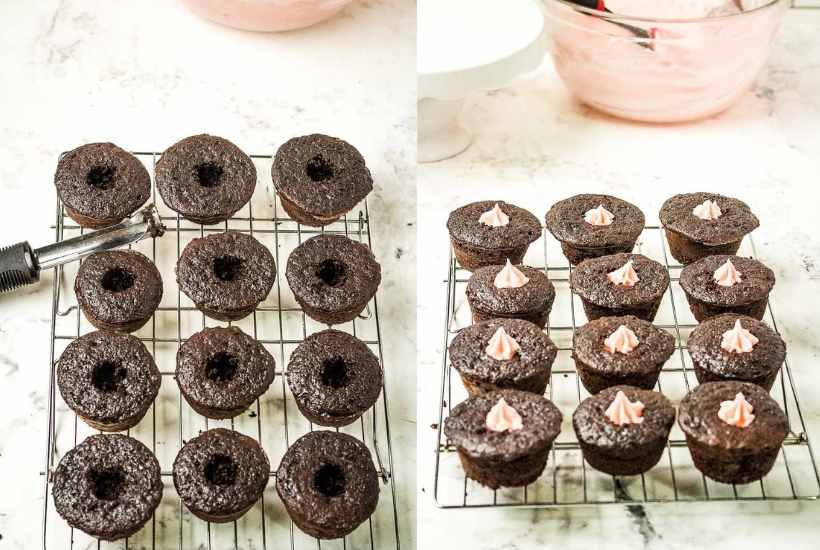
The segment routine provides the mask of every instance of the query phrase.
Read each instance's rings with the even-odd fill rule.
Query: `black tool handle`
[[[39,271],[35,257],[28,242],[24,242],[0,249],[0,292],[6,292],[25,285],[33,283],[39,280]]]

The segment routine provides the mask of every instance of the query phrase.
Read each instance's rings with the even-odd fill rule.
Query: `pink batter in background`
[[[259,31],[283,31],[306,27],[320,22],[333,16],[353,0],[184,0],[193,10],[201,16],[221,24],[240,29]]]
[[[583,9],[555,0],[547,0],[547,20],[551,37],[551,51],[557,71],[571,91],[585,103],[616,116],[651,122],[679,122],[711,116],[728,108],[749,90],[766,61],[775,34],[787,5],[787,0],[594,0],[596,10]],[[588,0],[579,4],[591,5]]]

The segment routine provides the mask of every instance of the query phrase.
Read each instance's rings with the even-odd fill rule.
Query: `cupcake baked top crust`
[[[699,301],[709,304],[725,306],[737,306],[750,304],[767,298],[775,283],[775,276],[773,271],[757,260],[750,258],[727,255],[715,255],[704,258],[686,266],[680,273],[680,284],[687,294]],[[727,260],[731,261],[735,268],[740,274],[740,281],[730,286],[722,286],[717,284],[714,277],[715,271],[725,264]]]
[[[574,358],[591,367],[597,371],[623,375],[634,373],[636,374],[653,373],[670,358],[674,350],[675,338],[668,332],[656,327],[649,322],[633,316],[622,316],[620,317],[604,317],[591,321],[576,330],[572,354]],[[619,353],[611,353],[605,349],[605,340],[617,330],[622,324],[633,332],[639,341],[636,347],[627,354]]]
[[[542,269],[538,269],[527,266],[516,266],[530,281],[524,285],[516,288],[497,288],[494,283],[496,276],[505,266],[486,266],[474,271],[467,285],[466,292],[471,304],[484,311],[500,314],[511,315],[519,313],[539,310],[551,305],[555,297],[555,288]]]
[[[659,300],[668,288],[670,280],[666,268],[661,264],[642,255],[621,253],[587,260],[580,263],[571,273],[570,284],[574,292],[591,303],[604,307],[618,307],[639,305]],[[630,260],[639,280],[634,286],[621,285],[610,282],[606,275],[621,268]]]
[[[450,213],[447,223],[447,227],[451,236],[455,241],[473,248],[490,250],[515,248],[528,245],[538,239],[541,234],[541,226],[536,216],[526,210],[502,201],[487,200],[473,203],[463,206]],[[493,226],[480,222],[481,215],[493,209],[496,204],[503,213],[507,215],[509,222],[505,225]]]
[[[697,242],[712,246],[722,245],[738,241],[759,226],[759,221],[746,203],[734,198],[712,193],[700,193],[681,194],[673,196],[664,203],[660,212],[660,221],[665,228]],[[720,208],[721,214],[717,219],[704,220],[692,213],[694,209],[707,200],[712,201]]]
[[[449,348],[449,355],[452,366],[463,375],[480,378],[494,384],[513,382],[535,376],[549,368],[555,359],[558,349],[542,329],[533,323],[517,319],[493,319],[475,324],[462,330],[453,340]],[[508,336],[514,339],[520,348],[511,359],[500,361],[487,354],[486,349],[490,340],[497,330],[503,327]]]
[[[580,194],[555,203],[546,214],[546,227],[558,240],[580,248],[602,248],[616,246],[628,246],[634,243],[643,230],[645,223],[645,216],[635,205],[612,196],[599,194]],[[610,225],[593,225],[585,221],[585,212],[602,206],[614,216]]]

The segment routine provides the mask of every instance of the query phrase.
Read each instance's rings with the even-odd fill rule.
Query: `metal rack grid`
[[[165,206],[152,188],[152,197],[168,233],[162,238],[144,240],[132,246],[150,257],[162,273],[165,290],[163,300],[149,323],[135,334],[147,345],[160,368],[163,380],[159,394],[145,418],[127,433],[149,446],[160,461],[164,488],[162,502],[146,527],[129,539],[113,542],[102,542],[68,526],[56,512],[50,497],[50,477],[63,454],[95,430],[80,422],[56,391],[55,362],[66,345],[79,336],[94,329],[80,313],[72,287],[77,265],[58,267],[54,277],[51,328],[51,363],[49,372],[45,467],[43,473],[43,510],[42,539],[44,548],[261,548],[367,548],[373,549],[400,548],[399,527],[386,390],[384,385],[379,400],[360,420],[339,430],[361,439],[372,452],[382,486],[379,504],[373,516],[347,537],[330,541],[311,538],[295,528],[277,497],[272,478],[259,502],[240,519],[228,524],[213,524],[200,520],[185,509],[173,488],[171,464],[185,440],[211,427],[230,427],[258,439],[275,467],[292,441],[315,427],[299,413],[285,380],[287,360],[291,351],[309,334],[327,327],[307,318],[282,280],[288,252],[308,237],[322,233],[344,235],[372,247],[368,205],[365,200],[342,219],[321,229],[304,227],[286,216],[266,179],[272,160],[271,155],[251,155],[260,176],[251,202],[222,225],[203,226],[185,220]],[[177,347],[193,333],[207,326],[225,326],[233,324],[257,338],[276,359],[276,377],[270,389],[247,411],[232,420],[212,421],[195,413],[183,399],[173,379]],[[190,239],[229,229],[249,233],[273,250],[278,272],[273,290],[248,318],[227,324],[204,317],[177,287],[173,268],[185,245]],[[359,319],[333,327],[359,337],[384,363],[377,297],[373,298]],[[85,231],[68,218],[58,198],[55,229],[57,242],[81,234]],[[152,174],[159,152],[134,153]]]
[[[455,448],[443,434],[443,423],[452,405],[466,399],[467,395],[457,375],[454,383],[447,352],[452,336],[471,322],[464,292],[470,273],[457,265],[451,249],[448,268],[446,314],[434,486],[434,499],[439,508],[474,508],[495,507],[530,508],[616,504],[723,501],[820,500],[820,476],[808,438],[791,368],[787,360],[771,393],[788,415],[790,430],[773,470],[761,482],[745,485],[725,485],[708,479],[695,469],[679,426],[674,426],[663,458],[651,471],[639,476],[611,476],[595,470],[584,462],[571,422],[572,413],[580,402],[589,395],[579,380],[570,354],[575,328],[587,322],[579,299],[569,288],[571,269],[555,240],[546,236],[541,237],[543,248],[532,245],[523,263],[543,268],[556,287],[556,297],[546,330],[559,349],[546,395],[563,413],[562,430],[552,449],[545,471],[537,481],[523,488],[488,489],[465,476]],[[678,283],[682,266],[671,262],[663,232],[659,226],[649,226],[644,230],[635,250],[666,265],[672,281],[653,324],[672,333],[676,338],[676,352],[663,369],[656,388],[677,404],[696,381],[686,346],[687,335],[697,325],[688,308],[685,296]],[[738,254],[757,257],[753,241],[748,237]],[[766,322],[778,330],[770,302]]]

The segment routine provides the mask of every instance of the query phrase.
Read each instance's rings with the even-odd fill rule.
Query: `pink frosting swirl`
[[[633,331],[625,325],[620,325],[617,329],[604,340],[604,347],[609,353],[614,354],[616,353],[627,354],[633,351],[639,345],[639,340]]]
[[[595,226],[608,226],[612,224],[615,216],[600,204],[597,208],[589,210],[584,214],[584,221],[589,224]]]
[[[730,287],[742,281],[742,272],[737,271],[730,259],[727,259],[725,263],[716,270],[713,275],[713,279],[717,285],[725,287]]]
[[[742,393],[737,393],[734,400],[726,401],[721,402],[719,410],[717,414],[721,420],[730,425],[741,428],[746,428],[752,423],[755,417],[753,413],[753,406],[747,401]]]
[[[609,281],[615,284],[629,287],[633,287],[640,279],[632,266],[634,261],[629,260],[620,268],[607,274],[607,277]]]
[[[717,220],[723,214],[716,202],[707,199],[702,203],[698,205],[693,209],[692,214],[702,220]]]
[[[518,288],[527,284],[530,279],[520,270],[513,265],[508,258],[506,264],[499,272],[494,279],[494,286],[498,288]]]
[[[496,203],[492,209],[481,214],[479,218],[479,222],[490,227],[499,227],[509,225],[509,217],[500,208],[499,204]]]
[[[643,403],[639,401],[631,402],[623,391],[619,390],[616,394],[615,398],[606,410],[605,414],[612,423],[619,426],[630,424],[638,424],[642,423],[644,419],[642,416],[645,407]]]
[[[750,332],[742,327],[740,319],[737,319],[733,328],[723,333],[721,344],[721,348],[726,351],[732,353],[747,353],[752,351],[754,347],[760,340]]]
[[[500,398],[498,402],[491,408],[486,417],[486,428],[495,432],[516,431],[523,429],[523,424],[522,419],[518,412],[506,402],[504,398]]]
[[[508,335],[503,326],[499,327],[489,341],[488,345],[485,350],[486,354],[495,359],[500,361],[511,360],[520,350],[520,346],[515,339]]]

